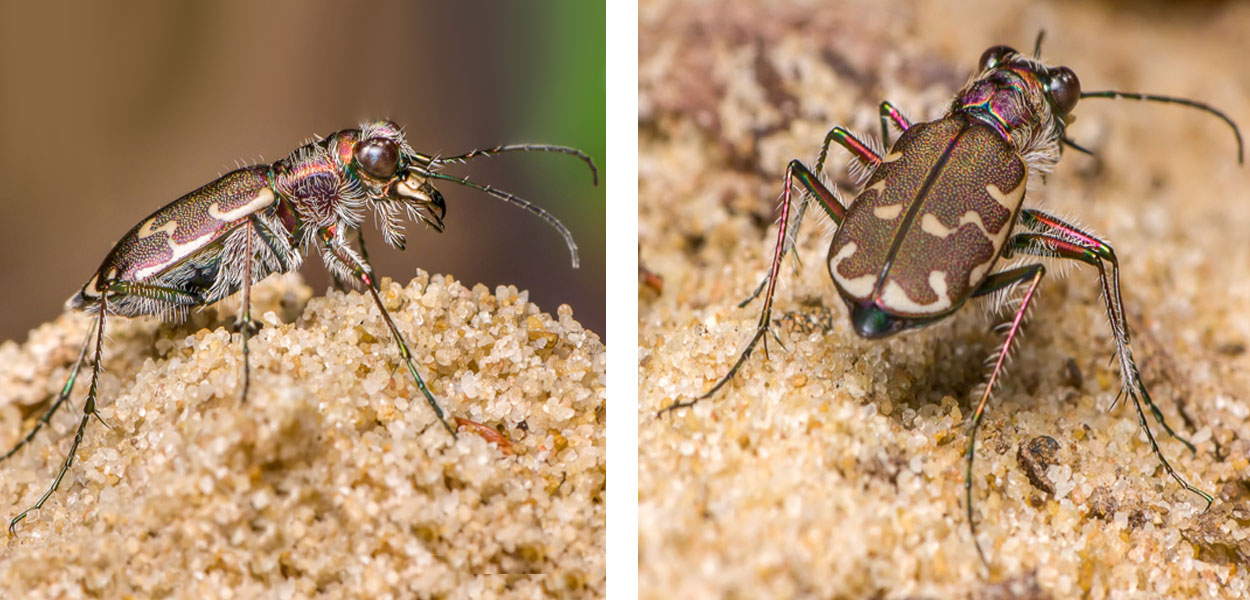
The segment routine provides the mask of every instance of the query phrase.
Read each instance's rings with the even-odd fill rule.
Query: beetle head
[[[436,160],[416,152],[408,145],[399,126],[391,121],[378,121],[362,125],[358,140],[350,147],[350,164],[371,199],[377,202],[398,202],[411,214],[440,232],[444,230],[445,203],[441,193],[431,184],[429,174]]]
[[[1061,66],[1052,68],[1038,60],[1023,55],[1010,47],[1001,45],[989,48],[983,54],[978,65],[979,70],[968,84],[957,94],[951,112],[962,112],[993,125],[1007,139],[1026,144],[1037,137],[1061,136],[1064,128],[1073,120],[1071,113],[1081,96],[1079,79],[1071,69]]]

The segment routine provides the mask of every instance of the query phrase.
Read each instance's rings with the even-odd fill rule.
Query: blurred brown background
[[[0,136],[0,339],[24,339],[28,329],[59,314],[65,300],[89,278],[114,242],[145,215],[245,162],[278,160],[311,136],[356,126],[360,120],[387,117],[406,127],[409,141],[420,152],[449,154],[504,143],[532,142],[570,145],[588,152],[604,170],[604,6],[599,3],[570,0],[543,3],[461,2],[95,3],[5,3],[0,6]],[[448,204],[445,234],[411,223],[406,252],[387,249],[370,222],[364,229],[378,273],[406,283],[417,268],[454,275],[464,283],[515,284],[548,312],[567,302],[580,322],[602,335],[604,328],[604,194],[579,162],[563,155],[517,154],[472,162],[450,172],[511,191],[548,209],[570,228],[581,248],[581,268],[573,271],[563,241],[550,226],[520,210],[472,190],[448,183],[440,185]],[[301,271],[319,294],[329,281],[319,258],[312,254]]]

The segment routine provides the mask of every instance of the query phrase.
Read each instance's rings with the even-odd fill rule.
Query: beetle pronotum
[[[768,274],[742,306],[765,293],[757,330],[730,370],[700,397],[671,403],[660,414],[709,399],[729,383],[770,330],[773,297],[782,257],[792,249],[807,205],[814,201],[837,227],[827,253],[827,269],[848,310],[854,333],[866,339],[878,339],[934,323],[954,313],[970,299],[985,296],[1002,297],[1024,287],[1017,310],[1005,326],[1005,339],[988,361],[993,366],[972,416],[966,453],[965,502],[972,539],[982,560],[986,559],[976,535],[972,501],[972,476],[976,437],[986,406],[1046,270],[1039,261],[994,271],[999,260],[1022,256],[1080,261],[1097,268],[1121,377],[1120,396],[1132,399],[1140,425],[1161,465],[1182,487],[1201,496],[1210,506],[1212,497],[1189,483],[1164,457],[1147,422],[1144,404],[1164,430],[1193,450],[1193,445],[1175,434],[1143,385],[1130,345],[1130,334],[1120,293],[1118,260],[1111,244],[1047,212],[1024,207],[1028,179],[1049,172],[1059,160],[1063,145],[1089,153],[1065,135],[1079,98],[1120,98],[1180,104],[1208,112],[1227,122],[1236,137],[1239,163],[1243,160],[1242,138],[1234,121],[1205,103],[1180,98],[1114,91],[1082,92],[1076,75],[1069,67],[1051,67],[1040,60],[1041,35],[1031,59],[1006,46],[993,46],[983,53],[976,74],[955,96],[947,113],[936,121],[913,124],[889,101],[880,103],[881,145],[861,140],[842,127],[833,127],[826,136],[813,170],[793,159],[785,171],[779,231]],[[861,191],[849,206],[821,178],[831,142],[844,147],[865,167]],[[796,179],[806,192],[794,206],[790,195]],[[890,123],[903,132],[891,147],[889,139]]]
[[[419,220],[442,233],[446,204],[434,184],[441,179],[469,187],[525,209],[555,227],[567,244],[574,268],[578,267],[578,249],[569,230],[547,211],[511,193],[440,172],[447,165],[508,152],[552,152],[573,155],[589,166],[595,186],[599,175],[592,160],[577,149],[547,145],[505,145],[448,157],[430,156],[413,151],[398,124],[378,120],[306,143],[280,161],[237,169],[172,202],[138,223],[113,247],[96,272],[68,304],[72,308],[96,314],[65,385],[28,434],[0,459],[7,459],[29,443],[69,397],[94,339],[95,345],[90,386],[73,442],[53,483],[34,505],[10,520],[10,531],[31,512],[40,508],[57,489],[70,466],[92,415],[97,418],[97,389],[107,316],[155,315],[167,320],[182,320],[190,308],[208,305],[242,290],[242,308],[239,318],[244,358],[242,397],[246,400],[250,382],[247,341],[254,325],[250,315],[250,286],[271,274],[298,270],[307,251],[316,247],[337,283],[362,284],[374,300],[398,348],[401,359],[436,416],[453,438],[456,432],[418,372],[406,342],[383,305],[359,229],[367,213],[372,213],[387,245],[404,249],[403,215]],[[359,253],[351,247],[349,235],[357,234]]]

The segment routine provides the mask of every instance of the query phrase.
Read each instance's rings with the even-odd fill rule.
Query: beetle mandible
[[[1032,59],[1007,46],[993,46],[983,53],[976,72],[957,94],[942,119],[913,124],[888,100],[879,105],[882,150],[874,143],[861,140],[840,126],[827,133],[814,169],[792,159],[785,172],[778,235],[768,274],[740,308],[764,293],[763,307],[754,335],[729,371],[700,397],[671,403],[660,414],[692,405],[715,395],[735,376],[761,340],[767,345],[775,287],[783,255],[792,250],[805,210],[813,200],[836,226],[825,261],[835,287],[848,308],[853,331],[865,339],[880,339],[946,319],[972,298],[1008,295],[1024,287],[1017,310],[1005,325],[1005,339],[988,361],[993,366],[971,419],[966,455],[965,503],[972,540],[983,563],[987,561],[977,538],[972,502],[972,477],[976,435],[990,396],[1046,270],[1039,261],[994,271],[999,260],[1024,256],[1081,261],[1096,268],[1113,337],[1122,386],[1116,399],[1130,397],[1152,449],[1169,476],[1211,505],[1213,497],[1189,483],[1164,457],[1149,426],[1143,403],[1166,432],[1194,451],[1194,445],[1174,433],[1143,384],[1132,351],[1119,282],[1119,263],[1112,246],[1093,234],[1048,213],[1023,206],[1028,180],[1049,172],[1058,161],[1064,146],[1090,153],[1065,135],[1077,102],[1084,98],[1119,98],[1179,104],[1205,111],[1227,122],[1236,137],[1239,163],[1243,162],[1243,142],[1237,125],[1225,114],[1202,102],[1175,97],[1115,91],[1082,92],[1076,74],[1066,66],[1052,67],[1040,60],[1041,34]],[[865,169],[860,193],[849,206],[821,179],[830,144],[842,145]],[[796,180],[806,192],[793,206],[790,193]],[[891,147],[889,137],[891,123],[903,133]]]
[[[248,339],[254,325],[250,313],[250,287],[270,274],[295,271],[309,250],[317,248],[337,284],[363,285],[375,302],[394,339],[402,360],[436,417],[454,438],[457,434],[415,366],[408,346],[382,303],[360,231],[366,213],[372,213],[387,245],[403,250],[405,239],[402,217],[421,221],[442,233],[446,204],[433,183],[442,180],[464,185],[523,208],[554,226],[568,245],[574,269],[578,267],[578,249],[569,230],[550,213],[514,194],[440,172],[444,166],[508,152],[552,152],[573,155],[588,166],[596,186],[599,172],[591,159],[579,150],[562,146],[525,144],[499,146],[446,157],[418,154],[407,142],[401,128],[391,121],[373,121],[307,142],[281,161],[236,169],[161,208],[132,228],[109,252],[94,275],[69,301],[67,306],[96,315],[64,386],[33,427],[0,461],[10,457],[32,440],[70,395],[94,338],[91,380],[82,415],[68,454],[51,486],[34,505],[10,520],[10,531],[31,512],[40,508],[58,488],[73,460],[90,418],[99,418],[96,403],[106,317],[153,315],[172,322],[185,318],[190,308],[209,305],[243,290],[239,319],[244,359],[242,398],[246,400],[250,382]],[[355,235],[359,250],[353,249],[349,235]]]

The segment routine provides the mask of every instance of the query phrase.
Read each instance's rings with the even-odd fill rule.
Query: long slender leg
[[[1037,210],[1026,209],[1021,212],[1020,223],[1031,230],[1058,238],[1066,244],[1055,244],[1042,240],[1017,250],[1031,254],[1051,254],[1082,261],[1098,268],[1104,301],[1116,343],[1116,354],[1120,363],[1123,386],[1115,401],[1126,395],[1132,396],[1133,389],[1137,391],[1145,401],[1155,419],[1169,435],[1182,442],[1193,453],[1197,452],[1192,443],[1177,434],[1169,425],[1143,383],[1131,351],[1130,340],[1131,333],[1126,320],[1120,288],[1118,260],[1113,249],[1109,244],[1065,221]],[[1107,276],[1104,263],[1111,264],[1111,275]]]
[[[242,286],[242,303],[239,321],[243,348],[244,370],[242,400],[246,403],[250,386],[250,371],[249,338],[253,325],[250,313],[250,293],[252,285],[252,264],[254,259],[252,244],[253,237],[250,231],[244,237],[244,255],[245,259]],[[249,218],[249,223],[253,220]]]
[[[976,436],[989,398],[1009,355],[1012,344],[1018,333],[1041,280],[1045,273],[1045,267],[1040,264],[1033,264],[990,275],[973,295],[979,296],[995,292],[1025,281],[1030,283],[1008,328],[1005,339],[996,356],[994,366],[976,409],[973,414],[966,454],[965,493],[965,503],[971,534],[977,551],[983,563],[989,564],[977,537],[972,501],[973,467]]]
[[[328,232],[322,232],[323,241],[338,261],[364,284],[377,306],[392,334],[407,369],[414,379],[417,386],[440,421],[453,438],[457,437],[455,430],[446,418],[443,411],[417,370],[410,351],[402,335],[394,323],[381,300],[369,267],[353,254],[343,247],[343,242]]]
[[[832,192],[823,185],[818,178],[799,161],[793,159],[789,164],[784,178],[782,212],[776,245],[770,270],[767,279],[767,291],[756,332],[746,348],[728,373],[703,395],[688,401],[677,401],[661,410],[660,414],[684,407],[691,406],[712,396],[731,380],[750,355],[756,346],[769,330],[773,298],[789,224],[793,179],[797,178],[810,194],[817,199],[830,218],[837,224],[841,223],[847,210],[837,199]]]
[[[879,110],[881,126],[881,139],[883,149],[887,150],[890,148],[889,131],[888,123],[892,121],[901,131],[905,132],[911,127],[911,123],[893,104],[888,101],[883,101],[879,106]]]
[[[797,237],[811,197],[815,196],[821,201],[828,215],[831,205],[843,206],[834,193],[820,182],[830,145],[835,142],[850,152],[868,167],[873,168],[881,163],[881,158],[873,149],[842,127],[838,126],[830,130],[825,138],[814,170],[809,170],[800,163],[803,168],[802,172],[795,172],[808,191],[798,204],[789,233],[780,252],[783,257],[790,252],[797,241]],[[739,308],[744,307],[758,297],[767,285],[769,278],[767,274],[748,297],[739,303]],[[841,224],[841,217],[834,219],[835,223]],[[791,166],[798,162],[792,161]]]
[[[1126,395],[1132,400],[1139,417],[1139,422],[1154,452],[1168,474],[1185,489],[1202,497],[1209,507],[1214,501],[1210,495],[1192,485],[1172,467],[1159,448],[1142,407],[1143,399],[1159,424],[1170,434],[1194,451],[1193,445],[1173,432],[1144,385],[1129,346],[1128,331],[1123,321],[1123,311],[1114,254],[1106,244],[1051,216],[1035,211],[1029,211],[1028,217],[1041,226],[1047,226],[1063,235],[1040,233],[1023,233],[1014,235],[1010,248],[1027,254],[1055,256],[1074,259],[1094,265],[1098,268],[1105,302],[1117,343],[1117,351],[1121,363],[1122,395]],[[1112,276],[1108,277],[1103,261],[1112,263]],[[1099,246],[1106,247],[1106,253]]]
[[[77,359],[74,364],[68,377],[58,396],[36,422],[32,430],[9,451],[0,458],[0,462],[12,456],[33,439],[43,426],[48,424],[61,405],[68,400],[85,359],[91,341],[95,334],[96,323],[92,322],[81,348]]]
[[[98,386],[98,380],[102,356],[102,346],[104,335],[108,296],[111,290],[107,287],[103,287],[100,297],[100,302],[98,322],[96,328],[96,345],[92,376],[87,397],[84,404],[83,413],[73,441],[66,458],[51,486],[40,498],[35,504],[12,519],[9,525],[9,530],[11,535],[15,534],[15,526],[31,512],[40,509],[52,494],[57,490],[67,471],[73,463],[78,448],[83,438],[85,429],[90,419],[96,412],[96,401]],[[72,378],[67,387],[72,387]]]

